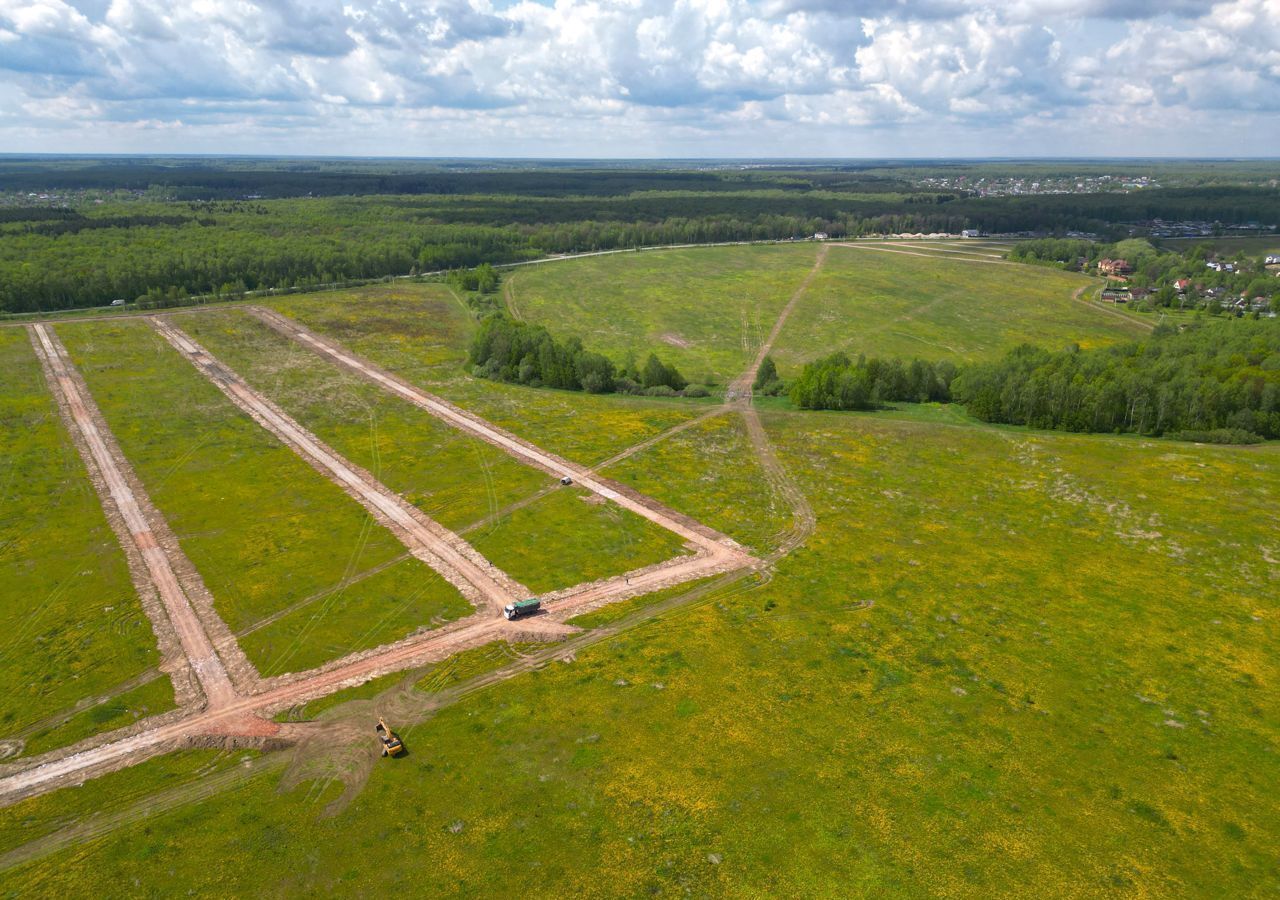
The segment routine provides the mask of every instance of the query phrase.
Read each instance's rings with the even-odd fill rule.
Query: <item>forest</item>
[[[966,366],[951,383],[953,399],[965,405],[971,414],[985,421],[1080,432],[1121,432],[1237,442],[1280,437],[1280,319],[1241,318],[1191,326],[1181,331],[1163,326],[1147,341],[1088,351],[1075,348],[1053,352],[1023,344],[997,362]]]
[[[650,354],[642,368],[631,357],[620,369],[604,355],[584,349],[580,339],[572,337],[562,342],[555,339],[545,327],[517,321],[499,312],[484,316],[472,341],[468,356],[474,376],[535,387],[546,387],[594,393],[641,393],[652,396],[707,396],[705,386],[691,386],[675,367]]]
[[[455,171],[442,164],[398,167],[389,161],[261,161],[250,164],[68,161],[59,164],[18,159],[0,164],[0,310],[18,313],[107,305],[119,299],[161,306],[194,295],[234,296],[251,290],[299,288],[525,260],[551,254],[669,244],[804,238],[821,231],[835,238],[908,231],[1064,232],[1072,229],[1104,234],[1122,231],[1117,223],[1155,218],[1274,223],[1280,221],[1280,190],[1250,185],[1157,189],[1128,193],[979,197],[966,192],[915,189],[900,168],[886,173],[852,166],[691,171],[663,167],[574,170],[556,167]],[[30,201],[35,191],[55,191],[49,200]]]
[[[950,386],[956,372],[954,365],[945,361],[933,363],[916,359],[909,361],[860,357],[854,362],[845,353],[839,352],[807,364],[789,387],[790,400],[802,409],[861,410],[876,409],[889,402],[947,402],[951,397]]]

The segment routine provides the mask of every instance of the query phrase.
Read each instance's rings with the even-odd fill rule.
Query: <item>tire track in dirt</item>
[[[380,523],[392,531],[410,552],[445,578],[473,603],[499,609],[529,594],[528,590],[482,556],[463,539],[428,517],[366,472],[344,458],[252,388],[244,380],[169,321],[151,317],[151,325],[235,405],[359,503]]]
[[[69,432],[78,436],[77,446],[90,470],[97,474],[93,484],[131,562],[130,569],[141,597],[157,596],[161,605],[144,602],[164,658],[162,667],[172,672],[189,665],[210,707],[223,706],[237,695],[234,685],[189,596],[195,592],[208,597],[208,592],[122,454],[60,341],[47,325],[32,325],[28,330],[60,409],[64,409]],[[188,691],[178,701],[193,702]],[[175,679],[175,691],[181,690],[179,679]],[[232,638],[223,651],[235,646]]]
[[[746,395],[749,403],[753,384],[765,357],[767,356],[793,310],[821,269],[827,258],[831,245],[823,244],[819,247],[813,266],[793,293],[779,315],[766,338],[759,346],[756,356],[747,369],[736,379],[732,382],[726,393],[726,402],[732,402]]]
[[[742,416],[751,443],[764,476],[771,487],[792,509],[792,526],[780,536],[779,544],[764,559],[772,564],[804,543],[816,528],[816,516],[809,501],[775,453],[753,402],[753,385],[764,359],[781,333],[787,320],[821,269],[827,257],[830,245],[825,244],[820,247],[814,264],[787,302],[751,364],[732,384],[726,394],[726,404],[736,407]]]

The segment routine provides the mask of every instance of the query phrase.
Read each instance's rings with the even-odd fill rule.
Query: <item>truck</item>
[[[535,613],[540,609],[541,601],[537,598],[528,598],[505,606],[503,611],[504,617],[508,620],[512,620]]]
[[[382,746],[381,753],[382,757],[397,756],[405,750],[402,740],[387,726],[384,719],[380,717],[375,728]]]

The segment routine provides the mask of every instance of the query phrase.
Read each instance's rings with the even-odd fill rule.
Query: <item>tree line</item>
[[[1263,188],[1156,190],[1119,194],[973,198],[954,192],[916,190],[899,181],[836,171],[755,175],[721,173],[507,173],[422,176],[422,194],[331,196],[263,200],[242,192],[286,175],[272,172],[196,174],[251,202],[192,202],[114,199],[54,213],[35,207],[6,208],[0,218],[0,311],[26,312],[101,305],[148,296],[150,301],[269,288],[281,289],[528,260],[544,255],[669,244],[791,239],[823,232],[837,238],[904,232],[954,232],[974,227],[993,232],[1068,229],[1103,231],[1121,221],[1155,217],[1219,219],[1224,222],[1280,222],[1280,192]],[[112,175],[134,185],[158,176],[145,166],[123,167]],[[381,171],[359,174],[365,189],[401,189]],[[107,177],[88,168],[64,173],[75,184],[99,184]],[[333,172],[288,174],[313,189]],[[184,170],[165,170],[172,179],[195,177]],[[0,174],[0,186],[11,187],[18,176]]]
[[[804,409],[865,410],[878,408],[889,402],[945,402],[950,399],[950,385],[956,373],[955,365],[945,361],[935,363],[921,360],[880,359],[861,356],[855,361],[842,351],[807,364],[789,387],[789,397],[796,406]]]
[[[953,397],[973,415],[985,421],[1080,432],[1122,432],[1216,439],[1280,438],[1280,319],[1239,319],[1180,331],[1162,328],[1147,341],[1085,351],[1073,347],[1056,353],[1028,345],[1017,347],[998,362],[965,366],[950,384]]]
[[[706,389],[690,392],[688,382],[675,367],[650,354],[642,368],[631,358],[620,368],[602,354],[585,349],[577,336],[559,341],[544,327],[515,320],[501,313],[495,313],[482,320],[471,342],[468,358],[476,377],[537,387],[547,387],[593,393],[642,393],[653,396],[672,396],[683,391],[686,396],[706,396]]]

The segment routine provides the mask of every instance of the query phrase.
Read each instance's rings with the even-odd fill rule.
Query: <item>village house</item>
[[[1132,268],[1126,260],[1122,259],[1113,259],[1105,258],[1099,261],[1097,268],[1098,274],[1104,276],[1126,276],[1132,272]]]
[[[1102,291],[1100,297],[1103,302],[1108,302],[1116,304],[1129,302],[1131,295],[1129,289],[1121,287],[1122,288],[1107,288]]]

